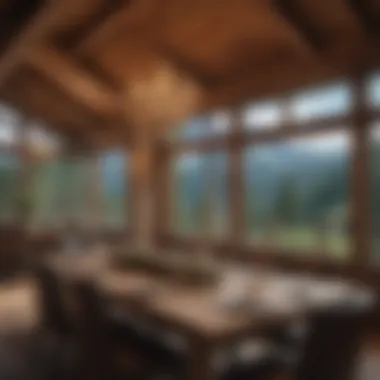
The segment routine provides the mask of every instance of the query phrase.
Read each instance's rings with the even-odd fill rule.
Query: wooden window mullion
[[[353,143],[352,168],[352,225],[353,247],[353,261],[360,265],[364,265],[369,264],[371,251],[371,215],[370,192],[370,150],[369,127],[369,114],[366,106],[365,95],[365,79],[361,76],[355,79],[353,87],[355,102],[354,110]]]

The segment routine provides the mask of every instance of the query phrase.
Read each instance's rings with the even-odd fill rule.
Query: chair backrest
[[[105,304],[101,296],[91,284],[87,282],[80,282],[75,285],[75,290],[74,290],[80,310],[79,323],[80,327],[78,332],[81,338],[82,342],[89,346],[95,345],[96,347],[103,346],[107,346],[110,342],[108,341],[109,337],[107,329],[107,321],[105,309]]]
[[[56,333],[64,335],[69,334],[71,330],[69,319],[65,309],[60,290],[58,281],[53,272],[44,265],[40,264],[36,270],[37,278],[40,290],[40,306],[41,308],[44,326]]]
[[[80,358],[80,362],[86,378],[97,379],[106,378],[109,376],[112,360],[112,338],[107,327],[107,322],[104,302],[101,296],[91,284],[87,282],[75,284],[74,292],[80,309],[79,314],[79,328],[77,331],[79,340]]]
[[[355,360],[360,347],[363,336],[366,323],[366,319],[369,313],[368,307],[353,305],[316,313],[311,319],[309,335],[306,339],[302,357],[298,366],[296,376],[296,380],[350,380],[354,374]]]

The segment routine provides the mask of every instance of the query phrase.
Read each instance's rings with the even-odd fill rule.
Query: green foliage
[[[276,200],[273,209],[273,216],[276,222],[280,224],[280,225],[295,224],[298,215],[298,211],[300,203],[300,198],[297,192],[297,188],[295,179],[291,176],[285,174],[283,179],[280,183]]]

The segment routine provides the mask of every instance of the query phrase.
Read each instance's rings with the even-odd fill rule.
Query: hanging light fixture
[[[155,64],[150,67],[149,72],[141,73],[129,79],[124,98],[125,102],[125,110],[128,117],[135,125],[146,127],[150,129],[165,128],[177,124],[197,111],[202,93],[199,84],[189,76],[180,72],[172,65],[168,62],[162,60],[156,59]]]

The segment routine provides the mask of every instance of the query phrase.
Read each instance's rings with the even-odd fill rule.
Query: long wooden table
[[[211,380],[215,376],[212,366],[212,358],[216,350],[226,345],[237,343],[244,338],[262,334],[267,331],[284,326],[292,322],[306,317],[311,308],[311,303],[301,304],[296,307],[283,310],[254,310],[254,309],[235,311],[222,306],[220,300],[221,291],[219,286],[199,287],[182,286],[167,282],[164,278],[135,271],[120,270],[110,267],[103,256],[91,258],[65,258],[61,262],[56,261],[53,265],[59,276],[67,281],[87,280],[92,282],[107,299],[140,317],[149,323],[180,334],[186,338],[190,348],[189,375],[191,380]],[[307,284],[314,289],[318,283],[326,287],[321,281]],[[283,276],[272,276],[272,281],[284,280]],[[300,277],[298,286],[304,286]],[[330,302],[335,301],[330,296]]]

